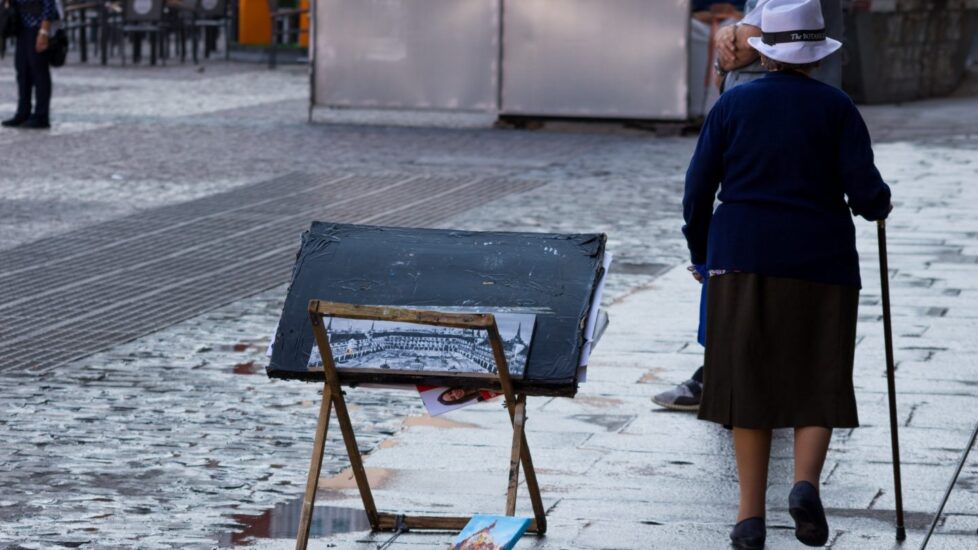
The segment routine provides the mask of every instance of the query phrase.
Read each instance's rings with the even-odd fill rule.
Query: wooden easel
[[[326,434],[331,410],[335,407],[337,419],[368,519],[374,531],[416,530],[461,530],[471,518],[455,516],[402,515],[377,511],[363,464],[341,387],[345,377],[336,367],[322,317],[333,316],[350,319],[392,321],[487,331],[497,369],[497,376],[459,376],[458,380],[470,383],[474,380],[488,388],[498,383],[505,397],[513,429],[512,447],[505,514],[511,516],[515,515],[517,488],[521,463],[523,468],[535,518],[527,530],[540,534],[546,532],[546,517],[524,430],[526,418],[526,393],[516,393],[509,373],[501,337],[493,314],[470,314],[423,311],[402,308],[363,306],[311,300],[308,309],[315,337],[324,365],[325,383],[295,548],[302,550],[307,548],[316,493],[321,470]],[[424,374],[416,373],[420,383]]]

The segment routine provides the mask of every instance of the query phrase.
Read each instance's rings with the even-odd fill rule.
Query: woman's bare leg
[[[765,500],[771,443],[771,430],[746,429],[733,427],[733,435],[740,491],[740,501],[737,522],[753,517],[765,517]]]
[[[810,426],[795,428],[794,433],[794,439],[795,483],[806,480],[818,489],[820,485],[820,476],[825,460],[832,432],[830,428]]]

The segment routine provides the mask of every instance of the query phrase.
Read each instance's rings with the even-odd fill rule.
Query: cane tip
[[[904,541],[906,538],[906,532],[905,527],[901,526],[897,527],[896,538],[897,541]]]

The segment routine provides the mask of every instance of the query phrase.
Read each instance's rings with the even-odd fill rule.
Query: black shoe
[[[25,116],[20,116],[16,115],[8,120],[3,120],[0,124],[4,127],[12,127],[10,128],[18,127],[22,125],[28,121],[29,117]]]
[[[730,533],[730,539],[734,548],[745,550],[762,550],[764,547],[766,536],[765,518],[761,517],[753,517],[738,522]]]
[[[48,118],[38,118],[32,117],[19,126],[22,128],[27,129],[50,129],[50,124]]]
[[[800,481],[794,485],[789,495],[789,512],[796,524],[796,538],[805,545],[817,547],[825,545],[828,540],[829,531],[823,507],[817,489],[809,481]]]

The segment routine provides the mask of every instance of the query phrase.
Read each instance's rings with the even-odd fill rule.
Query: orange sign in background
[[[238,19],[238,40],[239,44],[262,45],[267,45],[271,43],[272,30],[269,6],[269,0],[238,0],[239,4]],[[309,19],[308,14],[304,14],[299,17],[299,24],[302,31],[299,36],[299,44],[303,47],[308,47],[308,37]],[[310,0],[300,0],[299,6],[304,9],[308,9]]]

